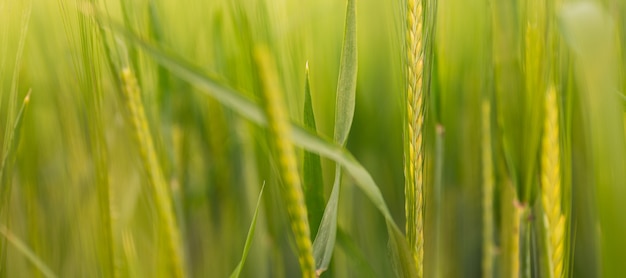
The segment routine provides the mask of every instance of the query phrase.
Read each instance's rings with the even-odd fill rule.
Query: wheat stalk
[[[513,192],[514,200],[513,198],[512,223],[512,229],[510,235],[511,244],[510,251],[510,257],[511,261],[510,272],[511,278],[518,278],[520,275],[520,253],[521,251],[520,246],[521,226],[523,211],[523,205],[518,202],[517,195]],[[511,188],[512,191],[515,192],[515,188]]]
[[[295,150],[289,139],[290,133],[290,127],[286,110],[278,80],[275,66],[270,58],[269,51],[264,48],[258,48],[255,53],[255,57],[259,66],[259,70],[262,77],[263,94],[265,102],[265,111],[267,115],[273,145],[277,153],[279,160],[280,173],[285,186],[284,195],[287,205],[291,228],[295,237],[298,254],[298,258],[302,273],[302,277],[316,277],[315,266],[312,250],[312,244],[310,238],[310,232],[307,217],[307,209],[305,205],[303,193],[297,166]]]
[[[563,266],[565,219],[561,207],[561,186],[559,136],[558,109],[556,91],[555,86],[550,86],[546,95],[545,110],[544,133],[542,139],[541,168],[541,196],[544,213],[544,221],[546,225],[546,230],[548,242],[548,252],[550,259],[550,270],[552,277],[559,278],[562,276]]]
[[[407,220],[407,236],[409,244],[415,258],[419,277],[423,276],[423,202],[423,127],[424,117],[422,85],[423,80],[423,9],[421,0],[407,0],[407,23],[406,44],[407,58],[406,62],[407,80],[407,134],[408,138],[407,155],[405,159],[406,178],[405,193],[405,205]]]
[[[494,183],[494,179],[492,155],[490,115],[490,104],[488,101],[484,101],[482,105],[482,135],[483,137],[482,144],[483,194],[483,250],[482,269],[484,278],[488,278],[493,277],[494,251],[495,245],[493,241],[494,233],[494,218],[493,205]]]
[[[523,205],[519,202],[515,188],[510,180],[505,180],[501,186],[500,193],[500,207],[501,227],[500,231],[502,256],[501,257],[502,265],[500,269],[501,277],[505,277],[516,278],[520,277],[520,245],[521,225],[524,209]]]
[[[148,174],[152,192],[157,208],[158,216],[165,230],[168,240],[167,244],[170,254],[174,277],[186,277],[184,268],[180,234],[175,219],[170,193],[158,160],[141,99],[141,93],[135,77],[130,69],[123,68],[121,75],[124,96],[134,130],[144,167]]]

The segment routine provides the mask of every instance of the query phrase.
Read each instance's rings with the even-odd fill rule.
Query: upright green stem
[[[443,258],[444,258],[443,254],[444,248],[443,239],[445,234],[443,228],[443,199],[442,201],[443,193],[443,182],[444,152],[444,140],[445,130],[442,125],[437,125],[436,129],[435,152],[435,171],[433,181],[434,185],[432,199],[435,204],[435,219],[434,223],[435,245],[434,249],[435,251],[435,278],[443,277]]]
[[[520,277],[520,250],[521,222],[523,215],[523,208],[518,199],[517,196],[515,187],[509,182],[504,184],[501,189],[501,217],[502,227],[501,231],[502,245],[502,260],[501,277],[505,277],[516,278]]]
[[[483,101],[482,108],[482,152],[483,196],[482,200],[483,220],[483,240],[482,277],[489,278],[493,277],[494,255],[495,244],[494,241],[494,217],[493,206],[494,180],[491,137],[491,111],[489,101]]]

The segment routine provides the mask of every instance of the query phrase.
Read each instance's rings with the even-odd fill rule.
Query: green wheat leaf
[[[24,115],[30,101],[31,90],[29,90],[17,114],[13,127],[8,135],[7,142],[7,149],[2,158],[0,169],[0,193],[1,191],[0,197],[7,198],[9,197],[4,195],[7,194],[8,186],[9,182],[5,183],[5,179],[9,179],[8,174],[5,178],[5,171],[12,162],[14,158],[13,154],[17,151],[18,143],[19,145],[20,132],[23,120]]]
[[[357,54],[356,23],[356,0],[348,0],[346,15],[345,31],[336,99],[335,123],[334,140],[338,144],[344,147],[351,128],[354,114],[358,64]],[[337,230],[337,213],[342,176],[341,173],[341,168],[338,164],[335,171],[335,178],[330,198],[325,209],[323,218],[313,245],[313,250],[318,276],[327,269],[333,254]]]
[[[334,138],[335,142],[344,147],[350,131],[354,116],[358,66],[357,47],[356,20],[356,0],[348,0],[347,7],[344,37],[336,99]]]
[[[313,253],[316,264],[316,269],[318,276],[327,269],[331,259],[335,243],[337,230],[337,212],[341,179],[341,167],[337,164],[335,178],[331,195],[324,211],[324,214],[316,237],[313,243]]]
[[[315,238],[317,230],[321,222],[324,209],[324,198],[323,191],[324,187],[320,156],[314,153],[306,151],[304,154],[303,175],[303,184],[311,234],[312,239]],[[305,127],[312,132],[316,133],[317,128],[312,105],[310,85],[308,62],[306,66],[305,89],[304,115],[303,115]]]
[[[253,218],[250,226],[248,232],[246,239],[242,256],[240,261],[235,269],[230,276],[230,278],[238,278],[241,272],[247,258],[254,235],[256,227],[257,219],[265,185],[264,183],[260,191],[255,210]]]

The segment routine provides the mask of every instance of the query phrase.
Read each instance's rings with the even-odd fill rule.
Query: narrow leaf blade
[[[235,269],[230,276],[230,278],[238,278],[240,275],[244,264],[247,258],[254,235],[256,227],[257,219],[265,185],[264,183],[260,191],[255,210],[253,218],[247,235],[241,260],[240,261]]]
[[[341,146],[345,146],[351,127],[354,115],[358,64],[356,33],[356,0],[348,0],[347,4],[345,30],[338,82],[336,100],[335,123],[334,138],[335,142]],[[342,178],[341,173],[341,167],[338,165],[335,172],[335,180],[330,198],[324,211],[324,215],[316,238],[313,244],[317,272],[318,276],[327,269],[332,257],[336,238],[338,201]]]
[[[8,135],[7,142],[7,149],[3,155],[0,167],[0,193],[1,191],[0,197],[4,196],[4,197],[8,198],[9,197],[4,195],[7,193],[9,183],[4,183],[9,177],[4,175],[7,173],[5,171],[10,168],[14,158],[13,154],[17,151],[18,143],[19,145],[20,132],[23,120],[24,115],[30,101],[31,90],[29,90],[17,114],[13,127]],[[4,203],[0,203],[1,206]]]
[[[344,146],[348,137],[351,127],[354,115],[357,80],[358,63],[357,46],[356,21],[356,0],[348,0],[347,6],[344,39],[339,74],[337,90],[336,102],[335,121],[334,138],[337,143]]]
[[[324,187],[320,157],[315,153],[305,151],[304,155],[303,172],[303,185],[311,235],[312,240],[316,237],[317,229],[321,222],[324,211],[324,198],[323,191]],[[305,89],[304,116],[303,114],[305,128],[316,134],[316,123],[312,105],[310,84],[309,75],[309,67],[307,62],[306,68]]]
[[[324,214],[315,239],[313,243],[313,253],[316,264],[316,271],[318,276],[328,268],[331,260],[336,238],[337,226],[337,214],[341,177],[341,167],[337,164],[334,183],[330,198],[324,211]]]

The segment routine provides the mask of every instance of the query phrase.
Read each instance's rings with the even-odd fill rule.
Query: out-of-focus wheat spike
[[[307,216],[307,209],[305,205],[303,192],[298,171],[296,156],[294,148],[289,139],[290,133],[290,127],[287,114],[280,87],[275,67],[270,57],[269,51],[264,48],[258,48],[255,53],[255,57],[257,61],[262,79],[264,101],[265,103],[265,111],[268,117],[269,129],[272,136],[272,142],[279,158],[279,167],[282,178],[285,185],[284,196],[290,220],[290,225],[295,237],[299,261],[302,273],[302,277],[316,277],[315,266],[312,250],[312,244],[310,238],[310,233]]]
[[[170,255],[174,277],[186,277],[183,261],[183,257],[180,234],[175,220],[173,207],[169,189],[158,161],[156,152],[149,128],[141,98],[141,93],[135,77],[130,69],[126,68],[122,70],[121,75],[124,96],[139,149],[144,167],[149,179],[152,193],[157,209],[158,216],[168,238],[167,244]]]
[[[545,109],[544,131],[542,139],[541,168],[541,183],[542,203],[545,216],[546,228],[548,243],[548,250],[550,258],[551,275],[555,278],[560,278],[563,271],[563,261],[565,222],[565,218],[562,212],[561,203],[561,185],[560,162],[559,133],[557,97],[555,86],[551,86],[546,94]]]

